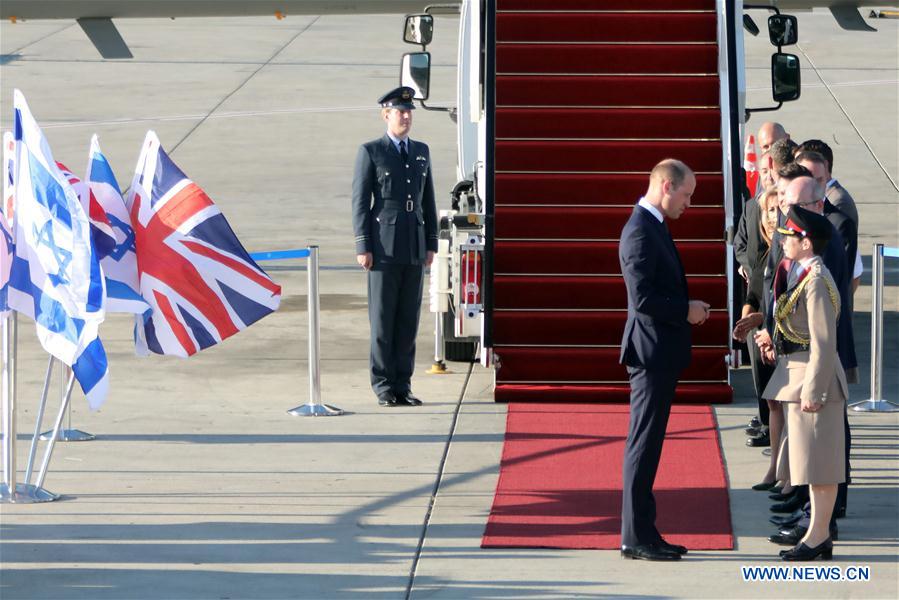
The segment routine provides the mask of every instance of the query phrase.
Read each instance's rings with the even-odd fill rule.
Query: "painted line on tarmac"
[[[417,569],[430,522],[445,470],[449,452],[457,427],[459,414],[476,360],[471,360],[458,400],[455,407],[449,432],[439,466],[434,486],[429,501],[421,532],[411,567],[404,600],[410,600],[414,584]]]
[[[348,112],[381,110],[376,106],[350,106],[348,107],[318,107],[272,110],[264,111],[241,111],[225,112],[211,115],[197,114],[111,119],[87,121],[75,121],[56,123],[42,124],[42,129],[66,128],[92,126],[104,126],[124,124],[132,124],[146,122],[160,122],[194,120],[199,120],[205,117],[210,120],[215,119],[238,118],[309,113]]]
[[[297,39],[301,36],[320,20],[321,16],[316,16],[285,43],[274,52],[269,59],[262,64],[240,83],[239,85],[226,95],[197,123],[168,151],[171,156],[178,148],[184,142],[223,105],[233,96],[242,89],[263,69],[268,65]]]
[[[871,155],[895,190],[899,193],[899,186],[890,174],[856,124],[852,119],[843,105],[836,96],[832,89],[836,84],[830,85],[825,81],[820,71],[806,51],[802,48],[801,44],[797,44],[797,49],[803,54],[815,73],[834,101],[851,125]]]
[[[802,90],[807,89],[845,87],[859,87],[879,85],[896,85],[899,81],[894,79],[892,80],[874,80],[853,82],[833,83],[830,84],[822,83],[802,84]],[[749,87],[746,91],[759,91],[770,90],[772,86],[768,85],[767,86]]]

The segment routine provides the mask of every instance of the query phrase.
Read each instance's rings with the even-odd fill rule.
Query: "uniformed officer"
[[[400,86],[380,97],[381,115],[387,126],[386,135],[361,145],[356,158],[353,185],[352,211],[357,261],[368,273],[368,294],[371,342],[370,358],[371,384],[381,406],[419,406],[422,402],[411,393],[411,377],[414,369],[416,340],[421,307],[424,268],[431,264],[437,249],[437,216],[429,150],[426,144],[410,139],[414,89]]]

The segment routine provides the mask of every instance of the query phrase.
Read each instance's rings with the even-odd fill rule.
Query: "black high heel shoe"
[[[769,491],[777,485],[776,480],[771,482],[763,482],[753,485],[750,489],[757,491]]]
[[[778,502],[783,502],[791,499],[796,494],[795,489],[787,493],[778,492],[774,493],[770,493],[768,497],[772,500]]]
[[[781,552],[781,559],[787,561],[811,561],[815,559],[819,556],[824,560],[832,560],[833,543],[830,537],[817,546],[812,549],[804,543],[800,543],[797,547]]]

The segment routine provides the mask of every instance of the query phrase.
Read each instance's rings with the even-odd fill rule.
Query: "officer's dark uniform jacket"
[[[427,251],[437,252],[437,216],[429,150],[425,143],[407,139],[408,160],[404,162],[393,141],[386,135],[362,145],[357,155],[354,173],[352,209],[356,254],[372,252],[374,263],[411,264],[424,264]]]

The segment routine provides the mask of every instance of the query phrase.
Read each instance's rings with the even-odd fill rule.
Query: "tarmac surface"
[[[91,135],[96,132],[121,184],[128,185],[145,130],[153,128],[180,168],[210,193],[250,252],[321,245],[322,399],[349,412],[338,418],[302,419],[284,412],[308,400],[305,265],[293,262],[263,264],[283,287],[282,308],[243,333],[188,360],[133,356],[130,319],[114,314],[102,330],[111,368],[111,396],[103,409],[91,414],[80,396],[73,399],[72,426],[98,435],[94,442],[57,444],[44,487],[63,496],[55,503],[2,505],[0,595],[3,599],[560,598],[641,597],[680,598],[896,598],[899,594],[899,461],[899,414],[851,414],[853,483],[833,565],[871,567],[868,582],[743,582],[741,565],[778,566],[765,495],[748,490],[763,474],[768,460],[744,445],[743,427],[756,410],[748,369],[734,371],[735,403],[716,407],[729,479],[736,549],[726,552],[693,552],[676,565],[623,560],[616,551],[482,550],[479,546],[496,483],[507,407],[493,402],[491,372],[454,362],[449,376],[429,376],[433,316],[422,312],[415,391],[426,403],[421,409],[379,409],[368,385],[368,332],[364,275],[354,264],[349,205],[353,158],[359,143],[382,134],[375,98],[397,84],[400,55],[412,48],[401,43],[401,15],[122,21],[117,24],[136,57],[131,61],[103,62],[74,22],[36,21],[1,25],[0,126],[10,129],[12,89],[22,89],[57,158],[82,173]],[[899,62],[896,19],[872,21],[878,33],[841,32],[827,11],[799,14],[803,96],[778,112],[753,115],[751,130],[768,117],[781,121],[798,141],[817,136],[834,147],[836,175],[858,202],[866,272],[855,302],[855,328],[862,383],[850,387],[853,402],[870,396],[871,243],[899,246]],[[27,319],[19,320],[18,480],[22,480],[47,360]],[[454,127],[445,114],[416,110],[413,137],[430,143],[440,206],[447,209],[454,176]],[[899,264],[887,261],[884,397],[899,402]],[[431,104],[450,105],[454,95],[456,18],[437,18]],[[746,39],[749,105],[768,104],[770,46],[763,37]],[[55,413],[61,381],[54,375],[49,413]]]

